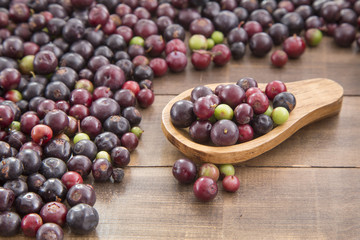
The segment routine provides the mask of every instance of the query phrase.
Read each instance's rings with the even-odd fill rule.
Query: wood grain
[[[235,82],[241,78],[249,76],[255,78],[258,82],[265,83],[275,80],[280,80],[286,82],[293,82],[305,79],[320,78],[327,78],[335,80],[344,87],[344,95],[356,95],[360,93],[359,75],[360,57],[360,52],[354,43],[352,48],[340,48],[335,45],[332,38],[324,37],[320,45],[315,48],[308,47],[303,55],[298,59],[290,59],[283,68],[278,68],[271,66],[269,54],[263,58],[254,57],[251,53],[248,46],[246,48],[246,53],[243,59],[237,60],[231,60],[231,62],[223,67],[218,67],[212,66],[204,71],[195,71],[190,61],[185,71],[181,73],[169,73],[162,77],[154,80],[154,88],[156,94],[169,94],[176,95],[188,89],[200,85],[224,82]],[[273,50],[282,48],[280,46],[276,46]]]
[[[100,183],[94,184],[98,200],[94,207],[100,212],[100,223],[95,232],[84,236],[71,235],[69,228],[65,228],[66,239],[205,239],[210,240],[231,239],[355,239],[360,235],[359,211],[360,198],[357,191],[353,191],[360,181],[359,169],[329,168],[236,168],[236,175],[240,178],[241,186],[240,190],[234,194],[224,192],[219,182],[219,193],[213,202],[203,203],[196,200],[193,194],[191,185],[179,185],[172,176],[171,168],[137,168],[133,167],[126,170],[126,176],[122,184]],[[28,239],[19,236],[15,239]]]
[[[192,88],[180,94],[170,101],[165,107],[162,113],[162,129],[167,139],[183,153],[192,159],[219,164],[230,163],[239,163],[255,157],[273,148],[288,138],[301,128],[313,122],[338,113],[342,107],[343,89],[338,83],[328,79],[311,79],[288,83],[287,88],[289,92],[293,93],[296,99],[296,106],[291,113],[287,122],[275,128],[268,133],[245,143],[238,144],[224,147],[205,145],[196,143],[190,139],[188,132],[183,129],[176,128],[172,125],[170,117],[170,110],[175,102],[182,100],[189,100]],[[205,85],[213,89],[220,84]],[[259,84],[259,88],[264,90],[266,84]]]

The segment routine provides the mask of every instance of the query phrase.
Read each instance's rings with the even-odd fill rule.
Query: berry
[[[212,178],[206,177],[201,177],[197,179],[193,187],[193,191],[196,198],[200,200],[205,202],[213,200],[216,196],[218,192],[218,188],[217,184]]]

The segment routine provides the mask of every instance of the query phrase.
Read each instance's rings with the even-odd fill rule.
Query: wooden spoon
[[[196,143],[191,140],[188,133],[188,129],[182,129],[174,127],[170,118],[170,110],[172,106],[176,101],[184,99],[190,100],[191,89],[185,91],[174,98],[166,105],[162,112],[162,130],[168,140],[184,154],[191,159],[218,164],[233,163],[239,163],[255,157],[275,147],[288,138],[301,128],[313,122],[339,113],[341,109],[343,96],[343,88],[339,84],[332,80],[323,78],[318,78],[287,83],[286,82],[287,90],[296,96],[296,106],[290,114],[288,121],[281,125],[276,127],[268,133],[264,135],[247,142],[224,147],[205,145]],[[211,84],[207,86],[214,90],[218,84]],[[264,91],[266,84],[259,84],[259,87]]]

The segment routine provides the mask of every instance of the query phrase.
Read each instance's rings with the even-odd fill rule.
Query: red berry
[[[283,42],[283,49],[287,54],[289,58],[297,58],[301,56],[304,52],[306,48],[306,45],[304,40],[300,37],[296,35],[289,37]]]
[[[282,67],[287,63],[288,59],[288,57],[286,53],[282,50],[276,50],[276,51],[272,53],[271,58],[271,62],[274,66],[278,67]]]
[[[211,52],[214,54],[213,61],[217,66],[223,66],[229,62],[231,58],[231,52],[229,48],[224,44],[217,44],[212,48]]]
[[[131,91],[135,94],[135,96],[139,93],[140,89],[140,88],[139,84],[135,81],[127,81],[123,84],[122,89],[127,89]]]
[[[142,108],[146,108],[153,104],[155,96],[152,90],[144,88],[140,90],[136,98],[137,98],[138,103]]]
[[[211,54],[205,51],[196,51],[195,53],[194,51],[191,57],[191,61],[195,69],[200,70],[202,70],[207,69],[211,62]]]
[[[269,100],[265,93],[253,93],[247,98],[247,102],[253,109],[255,114],[261,114],[265,112],[268,109],[269,105]]]
[[[63,175],[61,179],[62,183],[66,186],[67,189],[69,189],[73,186],[79,183],[83,183],[83,179],[80,174],[74,171],[68,171]]]
[[[39,125],[34,126],[31,131],[31,137],[34,143],[38,144],[41,146],[45,145],[51,139],[53,135],[52,129],[49,126],[41,124],[37,124]]]
[[[199,177],[194,184],[193,189],[194,194],[196,198],[202,201],[210,201],[215,198],[218,192],[218,187],[216,181],[208,177]]]
[[[286,92],[287,90],[286,86],[282,81],[276,80],[267,84],[265,89],[265,93],[270,100],[274,100],[272,99],[278,94],[282,92]]]
[[[227,176],[222,180],[222,184],[225,190],[229,192],[235,192],[239,189],[240,185],[240,181],[239,180],[236,176],[232,175],[233,176],[228,175],[230,176]]]
[[[25,216],[24,216],[21,222],[21,229],[25,236],[30,237],[35,237],[38,230],[43,224],[43,220],[42,220],[41,216],[35,213],[31,213]]]
[[[166,62],[163,58],[155,58],[150,61],[149,65],[153,71],[154,72],[154,76],[159,77],[165,75],[168,70],[168,66]]]

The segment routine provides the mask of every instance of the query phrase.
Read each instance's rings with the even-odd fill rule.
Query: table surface
[[[124,181],[118,184],[110,183],[95,183],[91,176],[85,181],[94,184],[98,200],[94,207],[98,210],[100,217],[99,226],[91,234],[80,237],[71,233],[69,229],[65,227],[66,239],[262,239],[357,239],[360,233],[360,174],[359,170],[360,142],[360,53],[355,44],[350,48],[338,48],[331,38],[325,38],[317,48],[307,48],[303,56],[296,60],[290,60],[284,68],[280,69],[272,67],[269,60],[270,54],[264,58],[257,58],[251,55],[249,48],[243,60],[233,60],[224,67],[212,67],[205,71],[195,71],[189,63],[184,73],[169,73],[161,78],[154,79],[155,102],[150,108],[141,110],[143,119],[140,125],[145,131],[137,149],[132,153],[130,166],[126,167]],[[271,150],[251,160],[236,165],[236,174],[242,184],[236,193],[228,193],[223,190],[219,181],[219,193],[213,201],[205,203],[196,200],[192,191],[192,185],[179,185],[172,175],[172,165],[178,159],[184,157],[176,148],[167,141],[161,130],[161,112],[168,101],[184,90],[203,84],[226,82],[234,82],[245,76],[253,77],[259,82],[265,83],[277,79],[288,82],[320,77],[334,80],[344,87],[344,95],[342,109],[338,115],[324,119],[302,128],[287,140]]]

